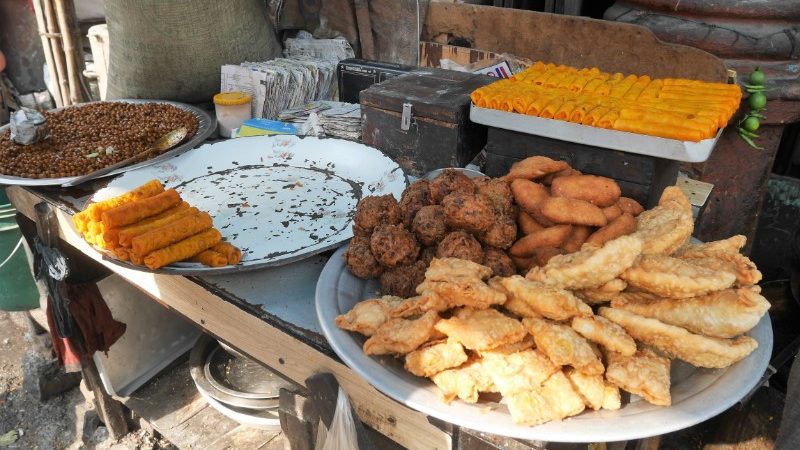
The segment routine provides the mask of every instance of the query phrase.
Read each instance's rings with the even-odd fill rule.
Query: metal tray
[[[571,142],[667,159],[695,163],[707,161],[722,132],[721,128],[714,138],[706,139],[699,142],[681,141],[653,136],[588,126],[560,120],[548,119],[492,109],[484,108],[471,104],[470,117],[472,122],[509,130]]]
[[[103,103],[124,102],[137,104],[154,103],[169,104],[192,113],[198,121],[198,128],[195,134],[182,144],[153,158],[141,162],[117,169],[108,173],[95,176],[91,173],[86,175],[93,179],[113,176],[124,172],[156,163],[177,155],[195,147],[205,141],[214,131],[217,125],[216,117],[211,115],[199,108],[186,104],[178,102],[163,100],[122,99],[104,102],[90,102],[72,106],[54,109],[49,112],[57,112],[69,108],[78,108],[93,103]],[[0,174],[0,184],[7,185],[38,186],[59,186],[72,181],[82,176],[70,177],[33,179]],[[0,133],[5,131],[10,125],[0,126]]]
[[[364,280],[357,278],[346,269],[343,256],[345,245],[331,257],[319,277],[316,292],[316,309],[319,322],[325,336],[336,353],[346,364],[378,390],[409,407],[439,419],[475,430],[517,438],[550,442],[612,442],[629,440],[664,434],[689,427],[709,419],[726,410],[746,395],[759,381],[769,362],[773,339],[769,315],[765,315],[756,327],[747,333],[758,341],[759,347],[746,358],[725,369],[708,369],[696,368],[680,361],[672,361],[672,407],[661,407],[652,405],[635,396],[619,410],[588,411],[560,422],[552,422],[533,427],[514,425],[505,404],[487,401],[470,404],[457,400],[445,405],[434,384],[429,380],[415,376],[404,370],[402,359],[390,357],[372,357],[364,354],[362,348],[365,337],[337,328],[334,322],[336,316],[350,310],[355,303],[376,295],[380,288],[377,280]]]

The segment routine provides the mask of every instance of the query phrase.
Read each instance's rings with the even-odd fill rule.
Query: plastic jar
[[[235,129],[240,127],[243,123],[251,118],[251,102],[252,96],[245,92],[223,92],[213,96],[220,135],[227,138],[231,136],[231,132]]]

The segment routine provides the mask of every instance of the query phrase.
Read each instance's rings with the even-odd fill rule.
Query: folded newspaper
[[[301,133],[305,134],[329,136],[352,140],[359,140],[361,136],[361,112],[360,105],[356,104],[332,101],[317,101],[305,104],[300,107],[282,111],[278,116],[279,120],[300,124],[298,128]]]

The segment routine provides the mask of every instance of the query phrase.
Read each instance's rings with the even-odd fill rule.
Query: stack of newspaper
[[[361,136],[361,110],[359,104],[330,101],[316,101],[304,105],[300,107],[286,110],[278,115],[279,120],[300,124],[299,129],[304,134],[335,137],[352,140],[359,140]]]

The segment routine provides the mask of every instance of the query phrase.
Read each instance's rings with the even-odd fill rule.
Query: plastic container
[[[18,228],[15,217],[16,210],[9,203],[4,190],[0,189],[0,310],[9,311],[20,311],[34,309],[39,307],[39,292],[35,284],[28,262],[21,233]]]
[[[252,117],[251,106],[252,96],[245,92],[222,92],[213,97],[219,128],[220,135],[229,139],[233,130],[240,127],[243,123]]]

